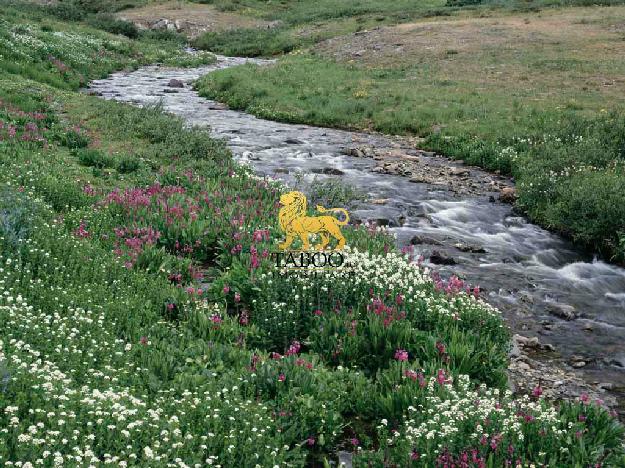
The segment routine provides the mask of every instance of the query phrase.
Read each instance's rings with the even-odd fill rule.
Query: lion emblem
[[[320,242],[314,246],[315,250],[323,250],[327,248],[331,237],[337,240],[336,250],[342,250],[346,241],[339,227],[345,225],[349,222],[348,212],[342,208],[333,208],[327,209],[318,204],[316,210],[321,213],[330,212],[342,212],[344,216],[343,222],[331,215],[313,216],[307,216],[307,198],[302,192],[292,191],[281,196],[280,198],[279,225],[286,235],[285,241],[279,245],[280,249],[285,250],[289,248],[298,236],[301,241],[303,250],[310,250],[310,244],[309,236],[316,233],[320,238]]]

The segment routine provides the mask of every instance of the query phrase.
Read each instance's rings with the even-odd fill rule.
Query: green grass
[[[130,35],[140,40],[132,40],[123,35],[108,33],[82,23],[71,24],[61,21],[43,7],[9,4],[0,11],[0,73],[19,75],[60,88],[75,89],[85,85],[90,79],[101,78],[114,71],[125,68],[135,68],[139,65],[158,62],[176,66],[195,66],[214,61],[212,54],[202,53],[192,57],[183,50],[183,44],[179,39],[163,40],[161,36],[151,33]]]

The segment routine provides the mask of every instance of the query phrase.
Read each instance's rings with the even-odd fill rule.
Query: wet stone
[[[410,243],[412,245],[426,244],[435,245],[443,245],[443,243],[433,238],[424,236],[423,236],[416,235],[411,238]]]
[[[466,244],[458,243],[454,245],[455,248],[463,252],[474,253],[486,253],[485,249],[479,246],[472,245]]]
[[[430,262],[434,264],[441,265],[453,265],[457,263],[455,259],[443,252],[436,250],[434,250],[430,256]]]
[[[499,197],[499,200],[505,203],[509,203],[511,204],[515,202],[516,200],[516,190],[512,187],[506,187],[501,190]]]
[[[375,205],[385,205],[388,203],[389,199],[373,199],[369,202]]]
[[[577,317],[576,313],[575,308],[569,305],[565,304],[551,303],[546,305],[546,311],[550,314],[560,318],[568,321],[573,320]]]
[[[470,173],[468,169],[460,167],[452,167],[450,170],[450,174],[456,176],[460,176],[469,175]]]
[[[168,84],[168,87],[175,88],[184,88],[184,84],[181,80],[175,79],[171,79]]]
[[[344,175],[343,171],[337,168],[325,167],[325,168],[318,169],[320,168],[315,168],[311,169],[311,172],[316,174],[333,175]]]

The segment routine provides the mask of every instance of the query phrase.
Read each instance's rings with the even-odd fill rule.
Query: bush
[[[80,148],[73,151],[73,155],[77,157],[80,163],[81,164],[88,167],[92,167],[101,169],[104,168],[110,168],[114,167],[115,163],[112,157],[106,155],[100,151],[95,149]]]
[[[146,30],[141,30],[139,34],[142,39],[151,40],[161,42],[173,42],[181,45],[186,43],[187,41],[185,36],[177,32],[166,29],[153,30],[151,29],[144,29]]]
[[[484,0],[446,0],[446,6],[453,7],[460,7],[472,5],[478,5],[484,2]]]
[[[303,44],[302,39],[296,37],[287,30],[276,28],[265,29],[257,28],[247,28],[223,32],[208,32],[201,35],[193,41],[194,47],[226,55],[251,57],[279,55],[290,52],[299,47]]]
[[[81,6],[72,1],[62,1],[48,8],[51,13],[58,18],[65,21],[81,21],[86,17],[87,13]]]
[[[110,14],[101,13],[88,19],[89,24],[99,29],[101,29],[114,34],[118,34],[126,36],[130,38],[137,38],[139,35],[139,30],[133,23],[119,19]]]
[[[58,134],[57,141],[61,144],[71,149],[86,148],[89,144],[90,140],[85,134],[76,129],[70,129],[65,132]]]
[[[32,228],[32,219],[36,210],[36,206],[32,203],[30,199],[20,192],[16,192],[5,187],[0,189],[0,236],[13,248],[17,248],[20,242],[26,239],[30,233]]]
[[[138,170],[140,166],[140,161],[133,157],[129,156],[124,157],[120,158],[117,164],[116,168],[118,172],[122,174],[126,174],[134,172]]]

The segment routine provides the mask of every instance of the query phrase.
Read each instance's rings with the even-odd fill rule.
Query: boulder
[[[326,167],[322,168],[315,168],[311,169],[312,173],[328,175],[342,175],[345,173],[341,170],[336,168],[329,167]]]
[[[474,253],[486,253],[485,249],[479,246],[472,245],[460,243],[458,243],[454,245],[455,248],[463,252]]]
[[[566,304],[554,303],[549,303],[546,307],[546,311],[550,314],[560,318],[568,321],[573,320],[577,317],[577,315],[574,307]]]
[[[364,147],[359,150],[364,154],[365,157],[369,158],[373,158],[375,155],[375,154],[372,148],[368,147]]]
[[[430,256],[430,262],[434,264],[443,265],[455,265],[457,262],[450,256],[443,252],[436,250],[434,250]]]
[[[410,243],[412,245],[426,244],[435,245],[444,245],[439,241],[433,238],[428,237],[424,236],[415,235],[415,236],[411,238]]]
[[[381,226],[388,227],[390,224],[390,220],[386,218],[377,218],[379,219],[375,219],[374,222],[377,226]]]
[[[150,25],[150,29],[157,30],[168,29],[168,25],[170,24],[170,21],[164,18],[160,18],[162,19],[157,20]]]
[[[454,176],[461,176],[468,175],[470,174],[469,170],[463,167],[451,167],[450,170],[450,174]]]
[[[246,151],[241,155],[248,160],[257,161],[261,160],[262,159],[250,151]]]
[[[369,201],[371,202],[370,203],[377,205],[385,205],[390,200],[388,199],[373,199]]]
[[[517,197],[516,193],[516,189],[512,187],[504,187],[501,191],[499,195],[499,200],[505,203],[509,203],[511,204],[515,202]]]
[[[175,79],[171,79],[168,84],[168,87],[173,88],[184,88],[184,84],[181,80]]]

